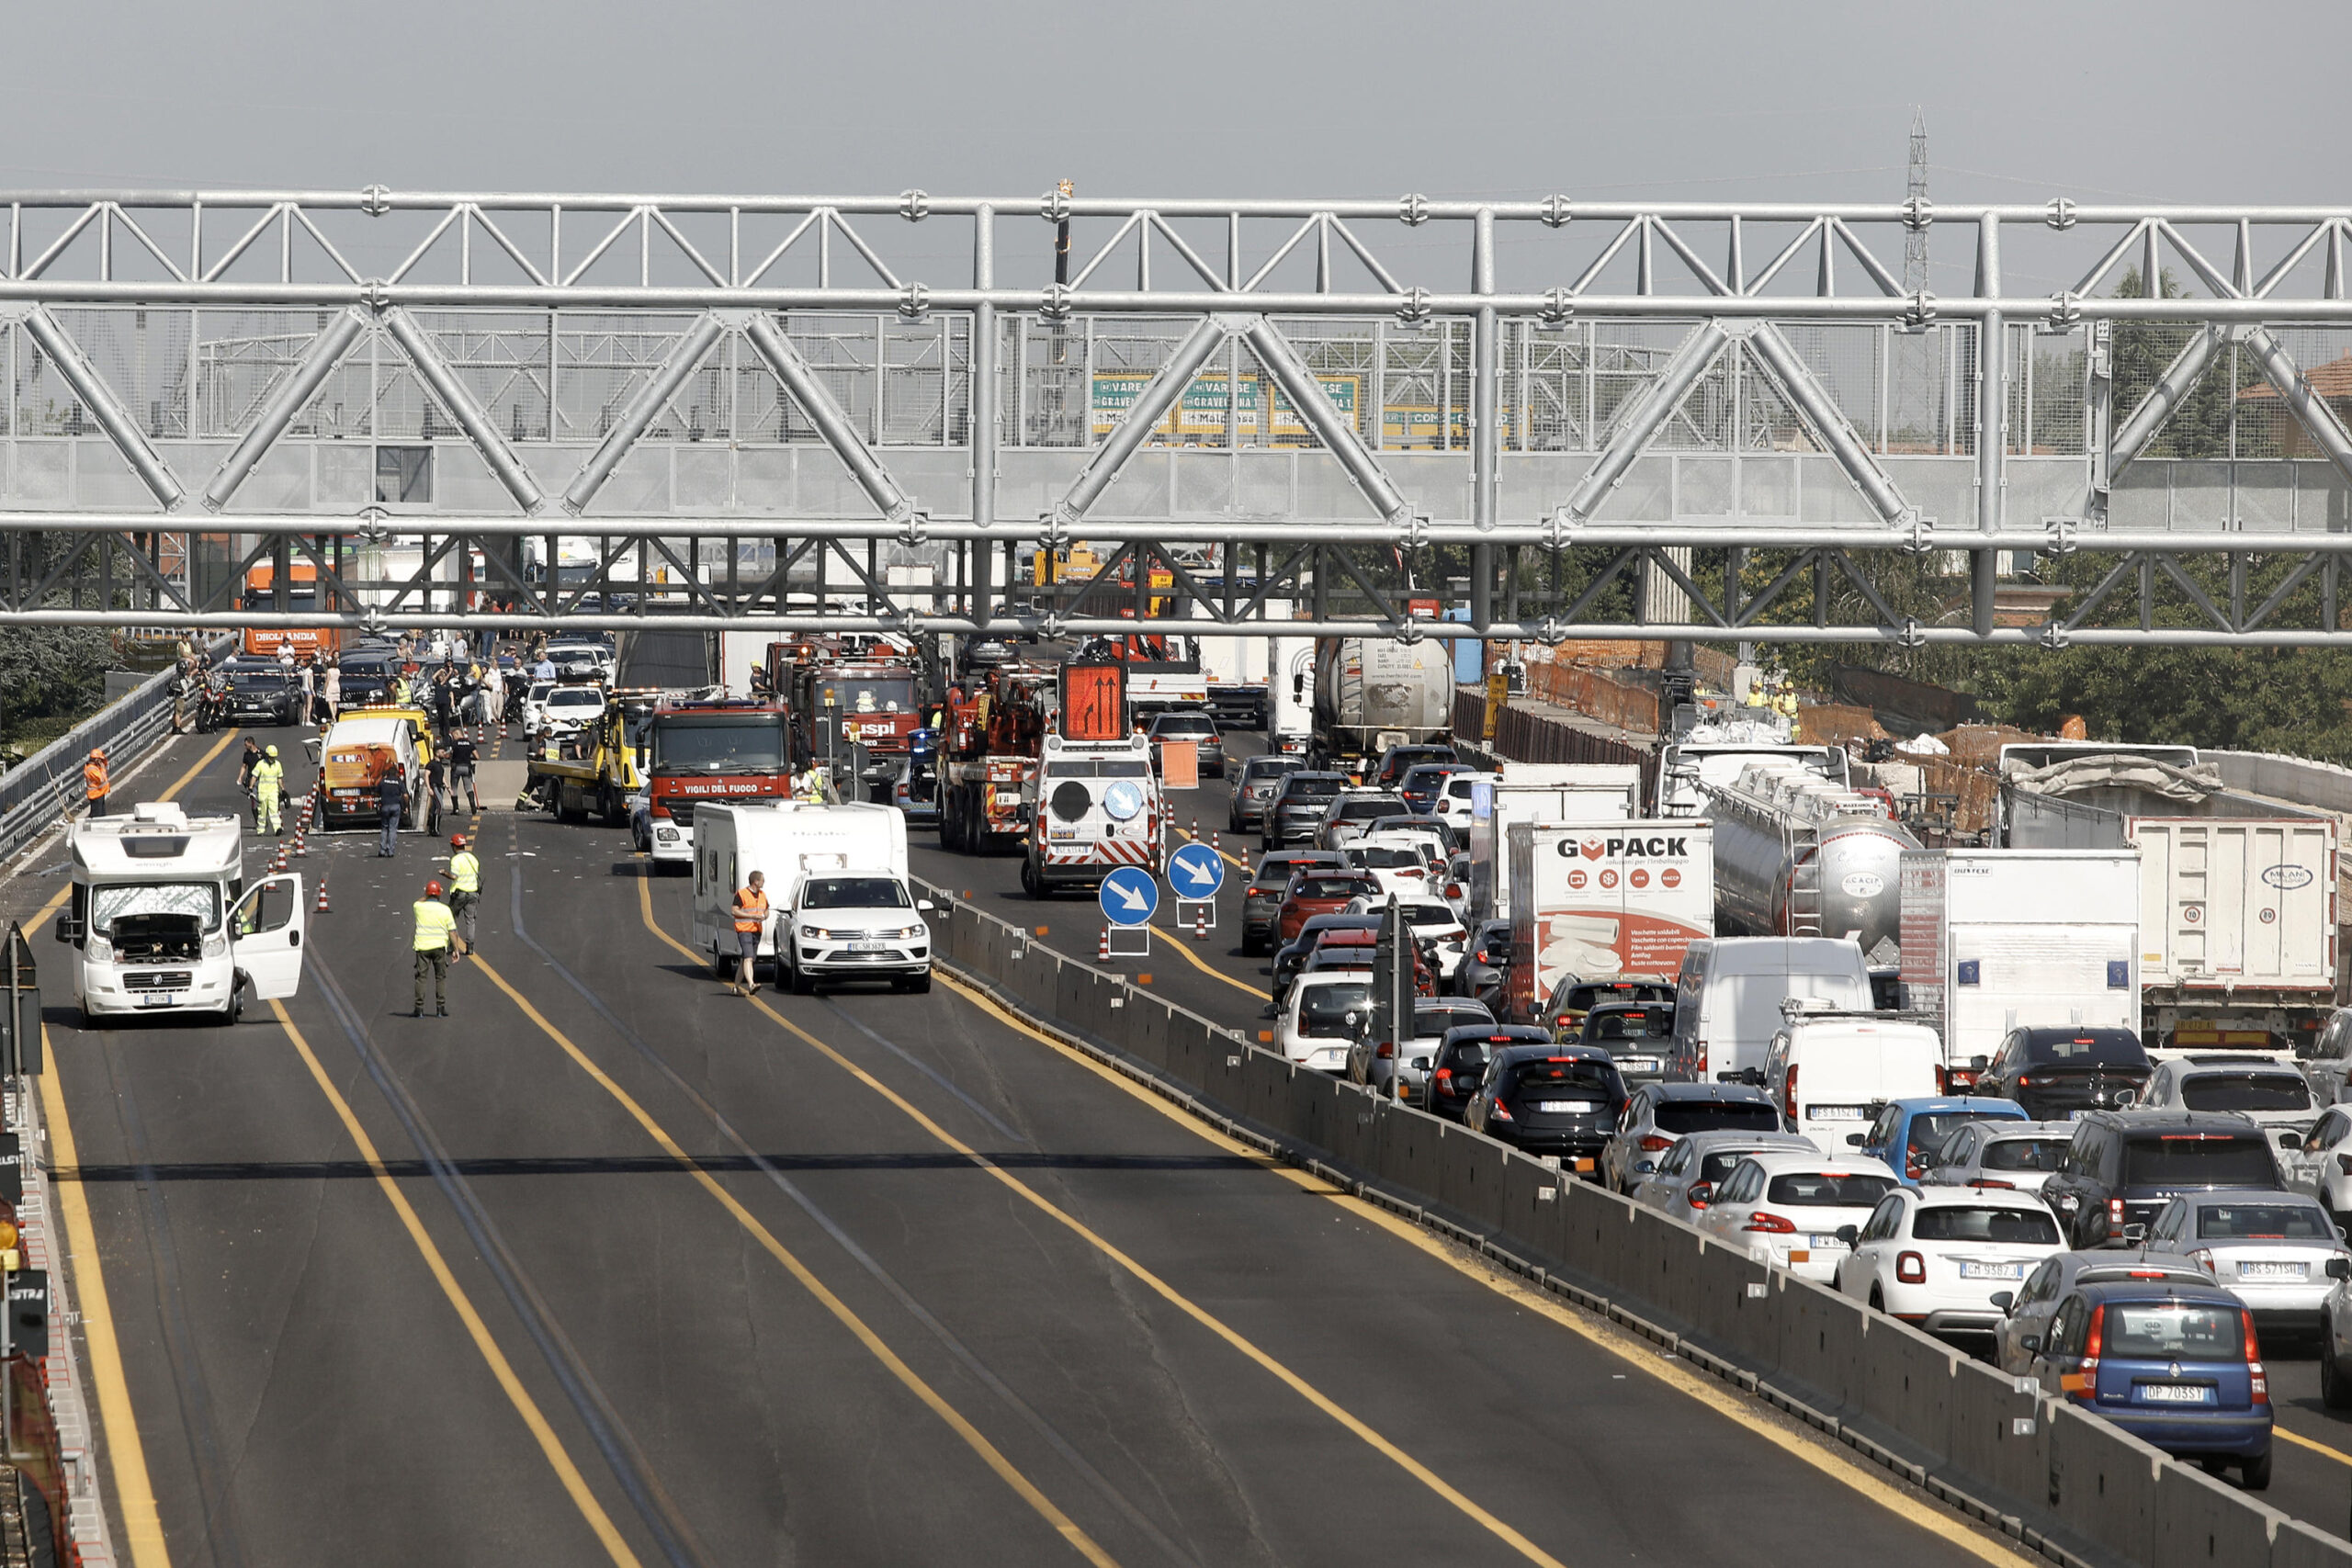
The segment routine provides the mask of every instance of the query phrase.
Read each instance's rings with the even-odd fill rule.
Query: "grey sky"
[[[1899,197],[1911,105],[1927,111],[1939,197],[2343,201],[2348,193],[2328,110],[2352,28],[2346,4],[1824,3],[1537,4],[1476,0],[1208,0],[1154,6],[1055,3],[769,6],[708,1],[413,0],[385,7],[244,0],[227,6],[135,3],[9,7],[11,120],[0,180],[27,187],[102,183],[496,188],[1030,193],[1066,175],[1094,195],[1545,194],[1807,198]]]

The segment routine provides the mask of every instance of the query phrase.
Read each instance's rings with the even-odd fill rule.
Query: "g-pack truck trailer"
[[[2132,849],[2140,852],[2141,1031],[2151,1050],[2175,1052],[2237,1048],[2279,1052],[2310,1040],[2332,1012],[2336,981],[2337,829],[2335,817],[2229,791],[2190,748],[2083,743],[2027,743],[2001,750],[1998,839],[2007,848]]]
[[[1951,1079],[1969,1083],[2012,1028],[2140,1028],[2141,857],[2132,850],[1913,849],[1901,852],[1899,872],[1902,1005],[1936,1026]]]
[[[1521,822],[1510,825],[1511,950],[1508,1002],[1510,1018],[1531,1021],[1564,976],[1607,980],[1622,975],[1676,976],[1690,942],[1714,935],[1712,824],[1678,818],[1542,825]]]

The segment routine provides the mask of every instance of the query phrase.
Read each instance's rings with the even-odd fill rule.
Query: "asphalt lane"
[[[360,836],[312,837],[306,872],[329,871],[334,912],[313,918],[311,968],[284,1029],[260,1011],[238,1028],[81,1032],[51,992],[52,1058],[74,1121],[134,1409],[174,1561],[238,1564],[455,1561],[1147,1562],[1574,1562],[1666,1553],[1696,1562],[1805,1562],[1823,1541],[1943,1563],[1974,1555],[1916,1500],[1889,1506],[1392,1232],[1350,1200],[1268,1168],[943,986],[932,994],[736,999],[645,924],[683,938],[688,884],[649,877],[620,831],[495,816],[485,837],[484,957],[451,976],[451,1020],[411,1020],[406,910],[435,852],[413,837],[387,863]],[[191,795],[225,806],[226,754]],[[377,1153],[415,1225],[395,1210],[356,1138]],[[19,905],[54,892],[55,871],[12,886]],[[1661,1507],[1657,1475],[1704,1476]]]

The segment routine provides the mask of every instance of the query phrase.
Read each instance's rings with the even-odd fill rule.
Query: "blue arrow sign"
[[[1098,901],[1104,917],[1114,924],[1127,927],[1146,925],[1151,920],[1159,902],[1159,886],[1148,872],[1134,866],[1122,866],[1108,874],[1099,887]]]
[[[1170,887],[1179,899],[1194,901],[1214,898],[1224,882],[1226,870],[1222,856],[1206,844],[1189,843],[1175,850],[1170,856],[1168,873]]]

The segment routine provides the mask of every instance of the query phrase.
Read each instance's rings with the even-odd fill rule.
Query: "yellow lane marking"
[[[486,1325],[396,1181],[391,1177],[352,1107],[326,1073],[281,1001],[271,1001],[271,1010],[319,1088],[329,1101],[371,1173],[504,1393],[527,1427],[566,1491],[614,1563],[639,1568],[639,1562],[593,1494],[585,1479],[489,1331]]]
[[[1175,830],[1183,834],[1193,842],[1210,844],[1214,852],[1229,863],[1245,872],[1252,869],[1247,860],[1222,850],[1221,845],[1212,843],[1211,839],[1187,828],[1180,828]]]
[[[1165,945],[1203,973],[1237,988],[1261,1001],[1266,999],[1270,993],[1251,986],[1216,968],[1196,954],[1185,944],[1192,940],[1189,935],[1163,927],[1159,929],[1169,940]]]
[[[86,1193],[77,1177],[56,1181],[66,1247],[82,1307],[84,1327],[116,1497],[134,1568],[168,1568],[169,1555],[130,1398]],[[42,1055],[53,1069],[38,1076],[43,1112],[52,1141],[54,1168],[76,1172],[80,1161],[45,1025],[42,1030]],[[228,747],[235,732],[226,732],[156,798],[170,800]],[[34,926],[43,925],[63,907],[70,896],[70,882],[33,918]]]
[[[1071,1546],[1098,1568],[1117,1568],[1116,1562],[1003,1455],[973,1424],[892,1350],[881,1337],[681,1146],[647,1111],[492,966],[476,955],[469,961],[594,1082],[613,1098],[663,1151],[689,1174],[880,1362],[944,1423],[1012,1490]]]
[[[2281,1425],[2273,1424],[2275,1435],[2302,1448],[2324,1455],[2347,1466],[2352,1466],[2352,1455],[2298,1433]]]
[[[2007,1564],[2022,1561],[2018,1555],[1883,1482],[1859,1463],[1777,1427],[1711,1381],[1593,1327],[1568,1307],[1508,1276],[1463,1257],[1418,1226],[1204,1124],[1149,1089],[1083,1052],[1057,1040],[958,982],[943,976],[945,985],[1003,1023],[1087,1070],[1220,1150],[1252,1161],[1314,1194],[1323,1196],[1516,1303],[1542,1314],[1803,1460],[1826,1474],[1935,1534],[1959,1544],[1985,1561]]]
[[[1262,1349],[1076,1218],[953,1135],[903,1097],[755,996],[752,1005],[901,1111],[933,1138],[988,1174],[1036,1210],[1065,1226],[1147,1287],[1293,1391],[1322,1413],[1529,1561],[1551,1568],[1566,1567],[1516,1529],[1466,1496],[1429,1468]],[[655,936],[691,960],[697,956],[658,926],[653,917],[649,880],[639,880],[642,922]]]
[[[83,1323],[123,1529],[134,1568],[168,1568],[169,1557],[130,1396],[85,1191],[80,1180],[68,1179],[56,1183],[83,1317]],[[44,1117],[51,1135],[54,1164],[65,1170],[79,1169],[78,1153],[55,1072],[39,1075]],[[51,1060],[45,1026],[42,1032],[44,1057]]]

